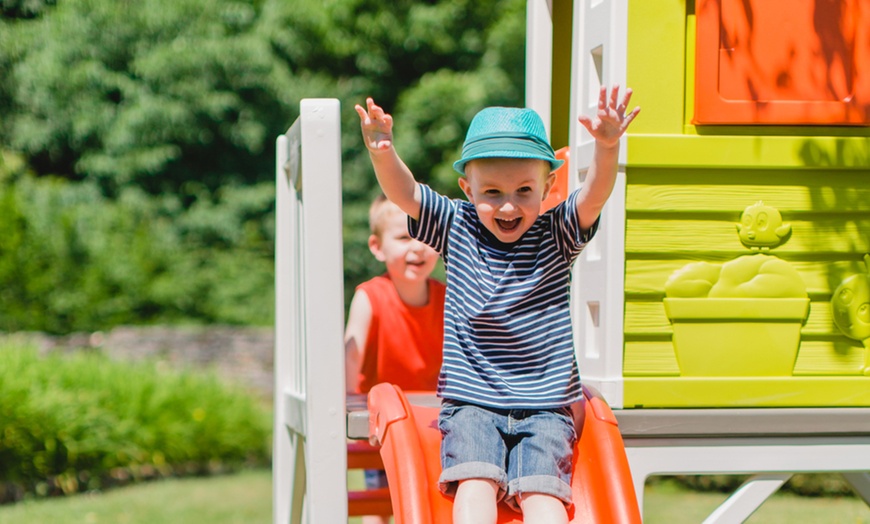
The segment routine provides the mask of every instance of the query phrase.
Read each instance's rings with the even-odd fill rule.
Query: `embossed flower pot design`
[[[788,240],[792,226],[784,223],[778,210],[759,201],[745,209],[737,226],[738,236],[742,244],[752,250],[754,254],[737,257],[720,265],[706,262],[690,263],[672,274],[665,286],[664,308],[673,329],[673,343],[681,376],[742,377],[792,376],[800,344],[801,328],[808,316],[810,303],[803,279],[789,263],[766,253]]]
[[[664,298],[664,307],[673,328],[673,341],[681,376],[792,376],[800,342],[801,327],[809,314],[809,298]]]

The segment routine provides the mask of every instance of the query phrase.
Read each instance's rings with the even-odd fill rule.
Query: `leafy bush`
[[[819,473],[815,474],[796,474],[783,485],[781,491],[793,493],[804,496],[854,496],[854,492],[840,474],[834,473]],[[696,491],[711,492],[732,493],[750,477],[743,475],[681,475],[673,478],[680,484]]]
[[[266,325],[272,322],[273,300],[274,189],[272,184],[224,188],[213,197],[206,194],[184,209],[175,197],[151,197],[134,188],[124,189],[116,201],[104,197],[94,183],[74,183],[59,179],[23,177],[0,181],[0,318],[0,331],[38,330],[56,333],[101,330],[124,324],[183,323],[212,323]]]
[[[419,180],[453,196],[461,197],[452,167],[471,117],[485,105],[523,105],[525,0],[453,0],[440,2],[348,0],[291,3],[281,0],[145,0],[141,2],[28,0],[4,0],[0,24],[0,174],[28,172],[39,178],[58,177],[85,187],[77,189],[45,181],[36,191],[79,192],[75,210],[48,199],[31,203],[16,193],[0,197],[0,330],[34,329],[59,333],[110,328],[116,324],[199,323],[267,324],[272,318],[271,208],[258,199],[273,183],[275,137],[294,121],[302,98],[335,97],[342,103],[342,162],[345,257],[345,297],[348,304],[357,284],[384,270],[368,253],[367,208],[378,189],[353,106],[371,95],[397,118],[396,145]],[[22,167],[4,166],[4,150],[20,157]],[[42,216],[49,229],[36,236],[32,219]],[[214,238],[229,239],[234,244],[210,244]]]
[[[210,375],[176,372],[158,366],[117,362],[95,353],[40,357],[35,350],[0,345],[0,487],[0,502],[8,502],[29,494],[41,496],[71,493],[160,476],[199,474],[269,463],[269,414],[249,395],[226,386]]]

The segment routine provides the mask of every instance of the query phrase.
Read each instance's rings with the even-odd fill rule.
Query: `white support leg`
[[[722,504],[704,520],[704,524],[738,524],[745,521],[773,494],[793,475],[790,474],[764,474],[753,476],[742,485]]]
[[[760,474],[754,478],[756,485],[744,485],[745,493],[734,496],[725,503],[725,507],[714,512],[705,522],[742,522],[740,515],[745,519],[772,493],[776,491],[792,474],[800,472],[839,472],[852,484],[858,494],[867,502],[870,497],[870,440],[863,437],[838,437],[772,438],[729,438],[717,437],[702,439],[625,439],[626,451],[630,466],[639,506],[643,512],[643,492],[646,479],[652,475],[717,474]],[[745,507],[760,497],[760,501],[747,514]]]
[[[305,521],[305,514],[303,510],[305,505],[306,475],[304,453],[304,438],[302,434],[295,433],[290,436],[290,440],[294,449],[293,456],[292,478],[289,520],[290,524],[303,524]]]
[[[287,131],[276,139],[276,257],[275,370],[273,480],[273,524],[337,523],[347,520],[346,457],[346,420],[343,337],[343,255],[342,249],[340,109],[338,99],[305,99],[300,102],[300,116]]]
[[[870,506],[870,473],[866,472],[845,472],[841,474],[852,487],[857,494],[861,497],[868,506]]]
[[[632,463],[630,467],[632,475],[634,487],[639,509],[643,516],[644,502],[644,496],[645,484],[650,472],[645,471],[641,471]]]

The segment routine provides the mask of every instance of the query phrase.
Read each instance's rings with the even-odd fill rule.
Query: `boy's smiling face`
[[[468,199],[475,207],[479,218],[486,228],[500,241],[507,244],[517,242],[532,225],[540,213],[541,204],[548,194],[552,185],[554,177],[550,175],[548,162],[535,159],[490,158],[472,160],[465,165],[466,176],[459,179],[459,184]]]
[[[432,272],[436,264],[438,256],[434,249],[410,236],[407,226],[407,216],[393,204],[387,203],[396,208],[381,217],[380,230],[378,234],[372,234],[369,239],[369,248],[377,260],[385,263],[387,271],[395,281],[415,282],[425,281]]]

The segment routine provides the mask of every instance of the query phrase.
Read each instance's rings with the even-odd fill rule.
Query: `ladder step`
[[[369,490],[348,492],[348,516],[368,516],[373,515],[388,516],[393,514],[392,506],[390,498],[389,488],[379,488]]]
[[[352,442],[347,445],[347,469],[362,469],[383,470],[384,466],[379,452],[379,448],[371,445],[364,441]]]

